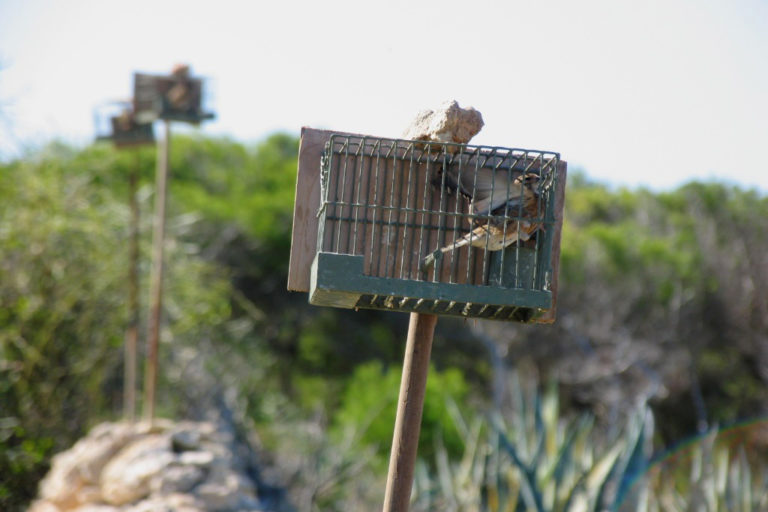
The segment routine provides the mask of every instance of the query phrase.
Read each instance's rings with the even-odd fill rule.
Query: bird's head
[[[523,186],[534,194],[538,196],[539,194],[539,185],[541,180],[541,176],[536,172],[527,171],[520,175],[515,181]]]

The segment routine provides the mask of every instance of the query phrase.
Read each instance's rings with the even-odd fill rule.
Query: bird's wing
[[[523,199],[523,189],[521,183],[517,180],[506,170],[497,171],[492,169],[481,168],[474,172],[463,173],[459,178],[462,191],[471,198],[472,212],[479,215],[487,215],[506,204],[511,208],[517,207]]]

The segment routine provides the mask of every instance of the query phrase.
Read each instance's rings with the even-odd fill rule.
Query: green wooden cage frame
[[[317,212],[317,248],[310,268],[309,299],[311,304],[347,308],[365,308],[527,322],[553,320],[556,289],[566,165],[556,152],[487,146],[429,142],[332,133],[324,144],[320,165],[320,203]],[[446,185],[445,174],[477,172],[481,167],[513,177],[534,172],[540,177],[540,212],[534,220],[542,226],[528,243],[519,239],[500,252],[479,247],[456,249],[426,270],[421,263],[424,257],[438,247],[449,245],[465,234],[470,226],[489,218],[471,212],[468,199],[454,193]],[[522,219],[517,212],[505,212],[503,222],[516,222]]]

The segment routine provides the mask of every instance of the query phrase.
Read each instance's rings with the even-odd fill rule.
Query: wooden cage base
[[[414,281],[367,276],[363,274],[364,257],[320,252],[312,263],[310,281],[309,300],[310,304],[346,308],[382,309],[386,310],[484,318],[498,320],[535,321],[537,316],[552,307],[552,292],[485,286]]]

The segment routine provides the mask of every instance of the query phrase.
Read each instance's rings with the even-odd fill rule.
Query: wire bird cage
[[[555,219],[555,192],[558,187],[559,153],[542,151],[333,134],[326,145],[321,161],[317,251],[311,270],[310,302],[318,305],[451,315],[528,322],[539,312],[552,308],[552,255]],[[502,205],[484,210],[470,198],[479,196],[478,176],[491,177],[491,199],[504,196],[509,201],[491,201]],[[536,179],[537,193],[533,209],[523,207],[524,182],[533,175]],[[492,238],[494,225],[502,240]]]
[[[138,123],[131,109],[131,103],[127,101],[116,101],[100,105],[94,111],[94,117],[97,140],[111,141],[117,148],[129,147],[155,143],[153,127],[151,123]]]
[[[214,119],[214,114],[206,110],[204,103],[208,98],[203,91],[203,79],[189,76],[188,70],[182,73],[173,73],[169,75],[155,75],[140,73],[134,73],[134,109],[138,120],[143,123],[151,122],[157,119],[161,119],[169,121],[179,121],[194,124],[198,124],[205,120]]]

